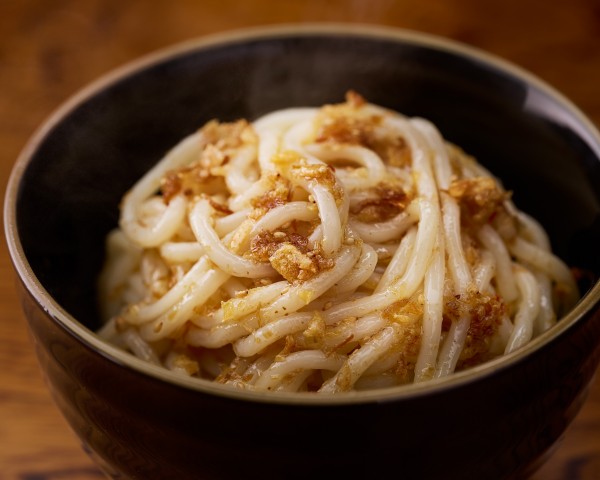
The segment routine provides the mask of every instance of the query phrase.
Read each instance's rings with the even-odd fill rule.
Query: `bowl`
[[[452,41],[415,32],[364,25],[317,24],[300,26],[285,25],[231,32],[202,38],[155,53],[109,74],[70,99],[35,132],[15,164],[5,197],[5,233],[18,282],[18,291],[40,365],[57,406],[99,467],[111,478],[143,479],[300,478],[315,474],[381,478],[389,471],[413,478],[482,479],[526,478],[543,463],[581,407],[600,360],[600,257],[600,134],[578,108],[543,81],[502,59]],[[581,277],[582,299],[556,325],[513,353],[446,378],[399,387],[329,396],[249,391],[177,375],[140,360],[103,341],[96,333],[100,325],[96,296],[96,280],[104,260],[104,236],[117,224],[119,203],[126,190],[170,148],[209,119],[251,119],[280,108],[337,102],[352,88],[374,103],[432,121],[447,139],[467,150],[502,180],[518,206],[539,220],[550,236],[554,251],[570,265],[589,275]]]

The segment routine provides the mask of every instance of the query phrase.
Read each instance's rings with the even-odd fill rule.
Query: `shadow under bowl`
[[[19,291],[39,361],[59,408],[94,459],[111,477],[132,479],[299,478],[314,474],[330,474],[347,478],[380,477],[390,471],[414,478],[476,479],[523,478],[537,469],[578,412],[600,359],[600,258],[600,135],[580,111],[552,88],[513,65],[466,46],[417,33],[383,28],[323,24],[256,29],[208,37],[152,55],[110,74],[71,99],[38,130],[17,161],[8,186],[5,203],[5,231],[19,281]],[[516,353],[446,379],[399,388],[331,397],[244,392],[208,382],[181,378],[125,354],[97,337],[96,278],[103,261],[105,235],[117,224],[119,202],[124,192],[172,146],[213,117],[221,120],[252,119],[277,109],[295,106],[314,106],[341,101],[349,88],[358,91],[371,102],[434,122],[446,139],[458,145],[504,181],[517,206],[539,220],[550,235],[554,251],[574,267],[590,274],[580,282],[584,296],[577,306],[553,328]]]

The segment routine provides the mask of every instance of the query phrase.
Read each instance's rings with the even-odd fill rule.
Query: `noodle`
[[[119,226],[107,237],[107,259],[99,279],[100,304],[105,323],[98,335],[140,358],[180,374],[254,390],[315,392],[321,394],[394,386],[444,377],[516,350],[553,325],[580,297],[569,267],[551,251],[547,234],[537,221],[517,209],[498,180],[462,150],[446,141],[433,124],[422,118],[409,118],[365,101],[359,94],[349,92],[344,103],[276,111],[249,123],[243,120],[229,123],[210,122],[176,146],[123,197]]]

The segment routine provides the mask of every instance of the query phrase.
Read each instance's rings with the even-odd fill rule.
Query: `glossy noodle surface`
[[[224,123],[213,120],[175,146],[123,197],[119,227],[107,237],[107,260],[99,280],[104,322],[99,335],[141,358],[183,374],[250,389],[330,393],[390,387],[445,376],[515,350],[552,326],[580,297],[569,267],[553,253],[546,233],[537,221],[516,207],[498,179],[464,151],[446,141],[433,123],[376,106],[354,92],[348,92],[345,102],[317,107],[278,110],[255,120]]]

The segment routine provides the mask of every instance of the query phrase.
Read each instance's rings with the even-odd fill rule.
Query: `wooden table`
[[[444,1],[376,0],[180,0],[176,1],[116,0],[0,0],[0,175],[3,189],[16,156],[36,127],[66,98],[99,75],[138,56],[183,40],[223,30],[264,24],[315,21],[358,22],[390,25],[446,36],[495,53],[531,71],[565,93],[600,127],[600,3],[596,0],[545,1],[515,0],[448,0]],[[102,478],[53,404],[40,375],[15,293],[13,272],[2,235],[0,268],[0,479],[40,480],[93,479]],[[593,385],[587,402],[546,465],[534,476],[534,480],[600,480],[600,381],[599,377]]]

